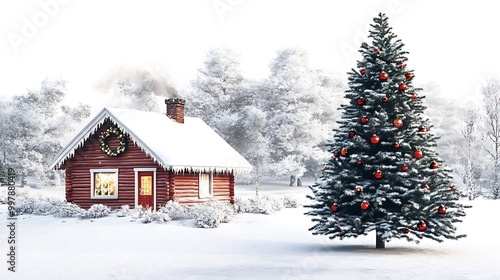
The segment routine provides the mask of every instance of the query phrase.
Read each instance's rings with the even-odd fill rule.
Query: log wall
[[[197,173],[171,173],[170,176],[175,191],[173,196],[173,200],[183,204],[187,204],[190,205],[202,202],[207,202],[211,198],[199,198],[199,192],[198,188],[199,184],[199,177]],[[213,175],[213,182],[212,186],[213,190],[213,198],[223,201],[234,203],[234,178],[233,174],[227,174],[221,173]]]

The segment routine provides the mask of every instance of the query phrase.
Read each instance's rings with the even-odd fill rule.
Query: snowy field
[[[312,224],[309,217],[303,215],[304,208],[286,209],[271,215],[247,214],[236,215],[232,221],[215,229],[202,229],[193,227],[191,220],[175,221],[166,224],[131,222],[129,218],[118,218],[113,215],[92,221],[72,218],[54,218],[50,216],[23,215],[18,217],[17,241],[19,248],[17,253],[18,265],[16,273],[8,272],[5,261],[1,266],[0,279],[217,279],[500,279],[500,247],[498,210],[500,206],[500,201],[473,201],[473,209],[467,209],[466,221],[459,225],[459,232],[469,234],[464,240],[439,243],[424,239],[419,245],[397,240],[389,242],[384,250],[375,249],[375,235],[371,234],[363,238],[331,241],[327,237],[311,235],[308,229]],[[308,191],[306,187],[286,187],[286,181],[275,182],[262,185],[261,195],[293,194],[302,200]],[[3,225],[0,229],[0,250],[2,255],[6,255],[7,228]],[[254,187],[238,185],[236,189],[236,196],[253,196]],[[63,188],[52,188],[44,193],[62,197]],[[0,210],[0,220],[7,221],[6,205],[1,205]]]

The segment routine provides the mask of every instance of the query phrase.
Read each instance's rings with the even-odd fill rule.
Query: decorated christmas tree
[[[362,59],[357,62],[357,69],[352,69],[348,74],[349,88],[346,92],[347,104],[341,106],[342,117],[328,148],[332,155],[323,169],[320,179],[311,187],[312,195],[307,196],[315,202],[306,206],[312,209],[307,213],[316,224],[310,229],[314,235],[320,234],[335,238],[357,237],[376,231],[376,248],[385,248],[385,242],[394,238],[417,242],[424,237],[440,242],[444,239],[456,239],[466,236],[456,234],[454,223],[461,222],[460,217],[465,216],[464,206],[458,202],[459,194],[452,182],[451,170],[447,169],[435,150],[437,137],[432,133],[432,126],[424,114],[424,99],[420,88],[413,87],[414,71],[407,66],[407,53],[403,49],[404,45],[393,32],[385,15],[379,14],[374,20],[369,36],[370,42],[361,44]]]

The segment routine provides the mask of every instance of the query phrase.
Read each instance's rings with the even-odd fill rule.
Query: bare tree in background
[[[484,105],[486,113],[485,123],[486,125],[486,135],[489,141],[491,141],[491,145],[487,146],[486,150],[493,160],[493,171],[491,179],[491,185],[492,197],[496,199],[500,198],[500,81],[497,79],[489,79],[481,91],[484,99]]]
[[[465,141],[465,146],[463,150],[465,153],[464,157],[462,161],[463,169],[460,174],[466,186],[466,194],[469,200],[473,200],[482,195],[482,187],[481,180],[483,167],[481,167],[481,153],[484,147],[478,127],[479,125],[479,116],[477,108],[468,108],[465,110],[464,125],[462,129],[462,134]]]

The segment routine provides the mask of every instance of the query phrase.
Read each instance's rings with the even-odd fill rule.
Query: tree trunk
[[[466,172],[465,176],[466,180],[467,189],[469,197],[469,200],[473,200],[473,196],[472,177],[473,177],[472,170],[472,150],[471,143],[472,142],[468,141],[467,157]]]
[[[23,171],[21,178],[21,182],[20,187],[23,188],[27,186],[28,184],[27,180],[27,176]]]
[[[376,236],[376,248],[379,249],[384,249],[385,247],[385,242],[379,235],[377,231]]]
[[[500,152],[498,149],[498,144],[496,144],[496,155],[494,163],[494,168],[493,187],[493,191],[494,199],[499,199],[500,197],[500,180],[498,172],[500,172],[500,164],[499,162]]]
[[[500,124],[498,118],[498,110],[495,115],[495,139],[494,143],[495,147],[494,168],[494,198],[499,200],[500,196],[500,187],[499,176],[498,172],[500,172]],[[500,98],[496,101],[500,100]],[[496,104],[496,105],[500,105],[500,104]],[[494,107],[498,108],[497,106]]]
[[[260,183],[259,164],[256,164],[255,167],[256,172],[255,179],[254,178],[255,185],[256,197],[260,196],[259,195]]]
[[[288,186],[292,187],[295,186],[295,181],[296,183],[295,177],[296,176],[292,175],[290,177],[290,185]]]
[[[302,185],[301,177],[297,177],[297,186],[299,187],[303,186]]]

